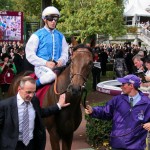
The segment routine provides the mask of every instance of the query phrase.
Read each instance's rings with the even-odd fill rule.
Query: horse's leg
[[[50,141],[52,149],[53,150],[60,150],[60,147],[59,143],[60,139],[58,133],[57,133],[55,128],[51,128],[53,129],[48,129],[48,131],[50,135]]]
[[[50,136],[48,130],[46,128],[46,143],[45,150],[50,150],[51,149],[50,140]]]
[[[67,135],[64,137],[62,137],[62,150],[71,150],[72,143],[73,137],[73,133],[72,133],[68,135]]]

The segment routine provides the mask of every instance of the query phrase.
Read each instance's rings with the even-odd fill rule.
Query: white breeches
[[[35,73],[36,75],[39,79],[41,84],[45,84],[50,83],[55,80],[56,76],[56,74],[49,68],[45,66],[40,66],[33,68],[35,69]]]

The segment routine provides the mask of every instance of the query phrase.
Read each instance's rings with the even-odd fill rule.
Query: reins
[[[83,97],[82,104],[85,109],[86,107],[86,103],[87,93],[87,89],[85,87],[83,90],[84,99]],[[85,94],[84,95],[84,93],[85,93]]]
[[[65,91],[61,93],[57,92],[57,87],[56,89],[57,85],[57,76],[56,76],[54,84],[54,91],[56,95],[60,95],[64,93],[66,93],[66,91]]]
[[[84,97],[82,101],[82,104],[85,109],[86,107],[86,103],[87,93],[87,89],[85,88],[83,88],[83,93]],[[57,92],[57,87],[56,89],[57,85],[57,76],[54,83],[54,91],[56,95],[60,95],[67,92],[67,90],[65,90],[65,91],[61,93]]]
[[[60,94],[57,90],[57,80],[58,78],[56,73],[56,76],[54,84],[54,91],[56,95],[60,95],[64,93],[66,93],[66,91],[65,91],[61,93]],[[66,68],[66,65],[65,65],[61,67],[57,67],[53,69],[53,71],[58,70],[62,70]]]

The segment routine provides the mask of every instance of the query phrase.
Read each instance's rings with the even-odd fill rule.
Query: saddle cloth
[[[41,87],[37,89],[36,94],[36,95],[40,102],[40,103],[41,108],[43,103],[44,97],[45,95],[49,88],[50,88],[51,84],[47,84],[45,85],[44,85]],[[33,73],[29,75],[36,80],[37,78],[35,74],[36,73]]]

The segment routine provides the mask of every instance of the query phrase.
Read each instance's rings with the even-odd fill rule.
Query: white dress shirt
[[[19,139],[17,140],[22,141],[22,129],[23,115],[24,110],[25,106],[24,101],[21,97],[19,93],[17,95],[17,102],[18,112],[19,126]],[[28,106],[29,118],[29,138],[32,139],[33,139],[33,133],[35,121],[35,111],[31,102],[30,101]]]

